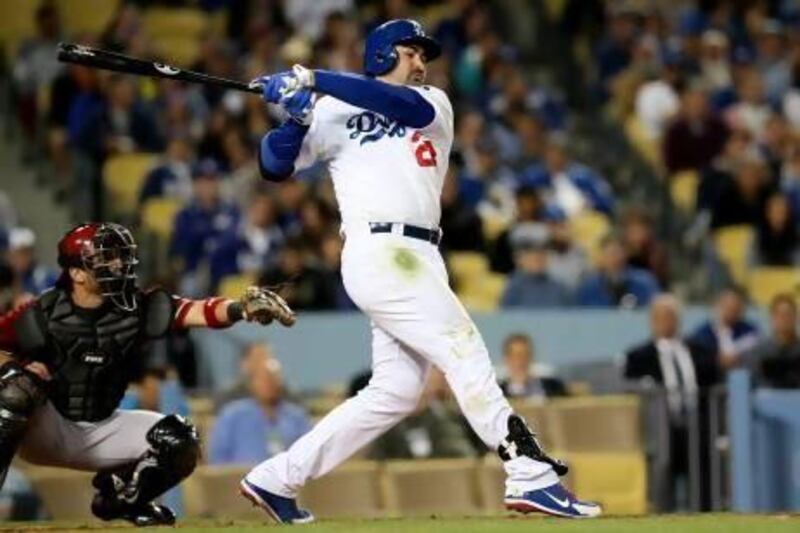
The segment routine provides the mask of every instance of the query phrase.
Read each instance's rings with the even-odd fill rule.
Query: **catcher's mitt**
[[[266,288],[252,286],[247,288],[243,296],[240,301],[247,321],[256,321],[263,325],[267,325],[276,319],[284,326],[289,327],[293,325],[296,321],[296,316],[294,312],[280,295]]]

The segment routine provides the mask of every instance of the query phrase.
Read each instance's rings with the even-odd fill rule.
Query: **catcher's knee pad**
[[[171,469],[182,479],[191,474],[200,458],[200,442],[197,431],[194,425],[184,418],[178,415],[170,415],[163,418],[148,431],[146,438],[152,449],[152,454],[157,460],[160,465]]]
[[[34,411],[46,401],[46,394],[42,381],[37,377],[27,371],[14,361],[9,361],[0,366],[0,488],[3,483],[7,469],[27,429],[29,420]]]
[[[535,435],[527,425],[523,418],[516,414],[511,414],[508,420],[508,434],[498,448],[498,454],[503,461],[508,461],[520,456],[526,456],[532,459],[550,464],[557,475],[562,476],[568,472],[568,468],[565,463],[546,454]]]
[[[27,419],[37,407],[41,406],[46,399],[46,393],[41,379],[27,371],[14,361],[9,361],[0,366],[0,420],[9,418],[11,414],[15,418],[23,417]]]

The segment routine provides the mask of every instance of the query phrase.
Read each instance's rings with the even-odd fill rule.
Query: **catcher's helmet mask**
[[[122,225],[111,223],[93,223],[79,226],[67,233],[59,244],[59,263],[66,271],[70,268],[79,268],[90,273],[98,285],[100,294],[122,310],[133,311],[137,308],[135,293],[137,276],[135,270],[138,261],[137,246],[130,231]]]
[[[409,19],[399,19],[389,21],[375,28],[368,36],[365,44],[364,63],[364,70],[367,75],[374,77],[388,73],[397,65],[398,56],[395,46],[400,45],[418,45],[423,49],[426,62],[430,62],[441,55],[441,46],[437,41],[427,35],[419,23]]]

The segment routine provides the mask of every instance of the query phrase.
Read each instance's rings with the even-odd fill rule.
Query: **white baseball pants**
[[[288,450],[256,466],[245,478],[250,482],[283,497],[294,497],[307,480],[324,475],[414,411],[422,392],[428,369],[432,363],[442,370],[459,405],[472,427],[490,449],[496,449],[507,433],[507,420],[512,410],[500,389],[484,342],[473,322],[449,286],[445,264],[436,246],[421,240],[390,233],[370,234],[368,225],[344,228],[346,237],[342,257],[342,275],[347,292],[359,308],[370,317],[372,329],[372,377],[367,387],[329,413],[307,434],[294,443]],[[559,481],[548,464],[521,457],[504,463],[508,474],[507,489],[514,492],[547,487]]]

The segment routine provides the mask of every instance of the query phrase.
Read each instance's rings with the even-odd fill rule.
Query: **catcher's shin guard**
[[[34,411],[46,401],[46,395],[43,384],[39,378],[25,370],[16,361],[9,361],[0,366],[0,489],[4,483],[8,468],[21,441],[27,429],[30,418]]]
[[[147,432],[147,440],[151,447],[136,463],[115,470],[99,472],[92,481],[98,491],[92,503],[92,512],[99,518],[106,520],[120,518],[129,520],[139,525],[152,525],[140,524],[137,518],[143,515],[150,515],[153,508],[151,501],[182,481],[191,474],[195,467],[200,455],[200,442],[195,427],[179,415],[168,415],[158,422]],[[169,517],[171,513],[156,513]],[[174,516],[170,519],[174,522]],[[170,523],[166,521],[158,523]]]
[[[557,475],[562,476],[568,472],[568,466],[563,462],[547,455],[538,441],[535,435],[526,424],[523,418],[516,414],[512,414],[508,420],[508,434],[498,448],[498,454],[503,461],[508,461],[519,456],[526,456],[532,459],[549,464],[553,469]]]

